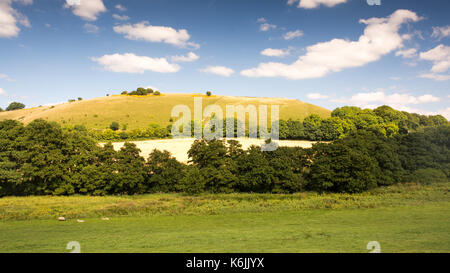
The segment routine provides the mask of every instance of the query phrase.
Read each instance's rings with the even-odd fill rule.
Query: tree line
[[[434,115],[428,116],[405,112],[396,110],[388,106],[382,106],[372,110],[346,106],[344,107],[335,109],[331,114],[330,118],[321,118],[318,114],[313,114],[307,117],[303,121],[288,119],[290,120],[279,120],[279,136],[280,140],[299,140],[322,141],[332,141],[344,138],[354,132],[361,130],[377,132],[387,137],[393,137],[399,134],[404,135],[413,132],[423,131],[426,127],[433,127],[448,124],[448,121],[442,115]],[[103,141],[126,140],[133,140],[157,138],[170,138],[173,119],[169,119],[170,124],[166,128],[152,122],[148,128],[128,130],[124,126],[120,132],[120,125],[116,122],[111,123],[110,128],[103,130],[90,130],[89,133],[93,138]],[[223,121],[223,135],[226,136],[226,131],[227,123],[234,124],[234,136],[237,136],[238,127],[245,126],[245,136],[249,137],[249,130],[248,125],[237,119],[228,119]],[[194,121],[191,121],[191,136],[194,136]],[[259,138],[259,131],[257,127],[256,129]]]
[[[253,146],[245,150],[235,140],[195,140],[189,151],[190,164],[184,164],[176,160],[169,152],[154,150],[146,160],[139,155],[140,151],[133,143],[127,143],[117,152],[110,143],[100,146],[81,128],[64,129],[56,123],[37,119],[26,126],[16,120],[0,121],[0,196],[13,195],[69,195],[76,194],[99,195],[127,195],[160,192],[179,192],[194,194],[205,192],[218,193],[243,192],[272,193],[289,193],[305,191],[356,193],[383,186],[406,182],[432,182],[447,181],[450,176],[450,128],[448,124],[426,128],[422,131],[396,135],[391,138],[376,130],[357,130],[331,143],[319,143],[309,149],[281,147],[272,152],[262,151],[260,147]]]

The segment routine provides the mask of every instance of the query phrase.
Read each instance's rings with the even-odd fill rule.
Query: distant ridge
[[[330,117],[331,111],[315,105],[292,99],[259,97],[247,97],[212,95],[211,97],[200,94],[163,93],[160,97],[152,95],[146,96],[115,95],[59,104],[52,106],[45,106],[0,113],[0,120],[11,119],[18,120],[25,123],[29,123],[33,120],[41,118],[48,121],[55,121],[63,125],[84,125],[89,129],[105,129],[114,121],[118,122],[121,126],[126,124],[128,130],[147,128],[152,123],[156,123],[164,127],[170,124],[170,117],[172,108],[176,105],[182,104],[188,106],[193,110],[194,97],[199,96],[203,97],[203,107],[212,104],[216,104],[222,107],[225,114],[225,105],[241,105],[245,106],[251,104],[257,106],[261,104],[270,105],[275,104],[280,106],[280,119],[286,119],[302,120],[306,117],[312,114],[317,114],[323,118]]]

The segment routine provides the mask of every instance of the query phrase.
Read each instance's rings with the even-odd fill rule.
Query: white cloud
[[[266,32],[267,31],[272,30],[270,29],[275,29],[277,26],[273,24],[268,23],[268,22],[265,18],[261,17],[262,18],[258,18],[257,21],[258,23],[262,23],[260,25],[260,31]]]
[[[261,55],[273,57],[284,57],[290,54],[290,50],[288,49],[278,49],[266,48],[260,52],[261,54]]]
[[[413,58],[415,57],[417,53],[417,49],[413,48],[410,49],[400,50],[395,53],[395,56],[402,56],[404,58]]]
[[[202,72],[219,75],[222,76],[227,77],[231,76],[234,72],[234,70],[233,69],[222,66],[209,66],[205,68],[200,70]]]
[[[441,44],[433,49],[429,50],[430,51],[420,53],[420,58],[423,60],[433,61],[433,66],[431,70],[431,72],[438,73],[444,72],[448,70],[450,67],[450,47]]]
[[[330,96],[318,93],[309,93],[308,95],[307,93],[307,98],[314,100],[319,100],[326,99],[330,98]]]
[[[289,79],[297,79],[320,78],[330,73],[342,71],[344,69],[363,66],[367,64],[378,60],[383,56],[403,46],[403,41],[402,37],[398,32],[401,26],[408,21],[417,21],[421,19],[416,13],[408,10],[398,10],[386,18],[373,18],[365,20],[359,22],[367,25],[362,36],[356,41],[352,41],[341,39],[334,39],[330,41],[317,44],[307,47],[305,55],[299,57],[297,61],[292,64],[287,64],[274,62],[264,63],[260,63],[258,67],[241,71],[241,75],[249,77],[283,77]]]
[[[384,90],[379,90],[374,92],[368,92],[358,93],[354,95],[349,98],[335,99],[331,101],[338,102],[361,107],[366,108],[375,108],[382,105],[387,105],[391,106],[396,109],[400,110],[404,109],[409,105],[415,105],[422,104],[439,102],[441,99],[429,94],[419,96],[415,96],[408,94],[399,93],[387,94]]]
[[[138,56],[132,53],[117,54],[105,55],[99,58],[93,57],[92,60],[100,64],[107,70],[114,72],[135,73],[139,73],[141,74],[148,70],[151,71],[163,73],[171,73],[176,72],[180,69],[179,65],[170,63],[164,58],[152,58],[145,56]]]
[[[320,5],[324,5],[328,7],[332,7],[337,5],[340,4],[345,3],[348,1],[346,0],[288,0],[288,4],[291,5],[297,2],[298,2],[298,8],[311,9],[319,7]]]
[[[98,33],[99,29],[99,27],[93,24],[87,23],[83,26],[83,27],[87,33]]]
[[[185,56],[180,55],[182,56],[176,55],[178,56],[172,56],[171,58],[173,62],[191,62],[195,61],[199,59],[199,56],[192,52],[190,52]]]
[[[260,25],[260,31],[264,31],[262,32],[268,31],[272,29],[275,29],[276,27],[277,26],[272,24],[266,23],[264,23]]]
[[[260,18],[258,18],[257,21],[259,23],[264,23],[268,21],[264,18],[262,17]]]
[[[187,30],[183,29],[177,30],[173,28],[164,26],[154,26],[150,25],[148,21],[144,21],[133,25],[129,24],[116,26],[113,28],[116,33],[123,34],[125,35],[125,38],[132,40],[143,40],[149,42],[161,42],[181,47],[191,46],[198,47],[198,45],[189,41],[190,37]]]
[[[7,96],[6,90],[5,92],[4,89],[0,88],[0,95],[3,96]]]
[[[125,7],[119,4],[118,3],[115,7],[117,10],[122,11],[122,12],[127,10]]]
[[[442,27],[433,27],[433,32],[431,36],[432,38],[436,38],[440,40],[443,38],[448,37],[450,36],[450,25]]]
[[[426,73],[424,74],[420,74],[419,77],[422,78],[431,79],[437,81],[445,81],[450,80],[450,75],[445,75],[430,73]]]
[[[438,81],[445,81],[450,79],[450,75],[444,75],[439,73],[445,73],[449,70],[450,66],[450,47],[449,47],[442,44],[428,51],[420,53],[420,59],[433,62],[433,65],[429,73],[419,75],[419,77],[431,79]]]
[[[76,4],[72,4],[73,0],[66,0],[66,2],[64,6],[64,8],[69,8],[72,10],[73,14],[80,17],[84,20],[89,21],[93,21],[97,20],[99,14],[103,12],[106,12],[106,8],[104,5],[102,0],[91,0],[87,1],[83,0]]]
[[[32,0],[0,0],[0,38],[6,38],[17,37],[20,31],[18,24],[22,25],[26,27],[32,27],[27,17],[16,10],[12,6],[12,2],[18,2],[22,4],[27,5],[32,4]]]
[[[300,30],[294,30],[296,31],[291,31],[284,34],[283,38],[286,40],[291,40],[298,37],[302,37],[304,35],[302,31]]]
[[[2,79],[10,82],[15,81],[7,75],[5,74],[0,74],[0,79]]]
[[[129,16],[123,15],[113,14],[112,17],[117,20],[124,21],[129,20]]]

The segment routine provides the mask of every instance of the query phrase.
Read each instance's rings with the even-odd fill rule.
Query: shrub
[[[427,169],[420,169],[415,171],[407,177],[405,182],[411,182],[425,184],[441,183],[448,182],[449,180],[447,176],[441,170],[429,168],[425,168]]]
[[[10,111],[24,109],[25,107],[25,105],[19,102],[13,102],[9,104],[9,105],[6,109],[6,111]]]
[[[127,132],[120,132],[119,137],[124,140],[127,139],[129,138],[127,137],[129,137]]]
[[[159,91],[155,91],[153,94],[156,96],[159,96],[161,93]]]
[[[185,174],[181,180],[181,181],[178,187],[178,190],[182,191],[188,194],[194,195],[195,194],[199,194],[205,191],[205,186],[206,182],[202,174],[198,168],[194,166],[188,166]]]
[[[209,91],[207,91],[206,94],[207,96],[211,96],[213,94]]]
[[[119,130],[120,126],[119,128],[119,123],[117,122],[112,122],[109,127],[111,130],[115,131]]]
[[[308,183],[307,187],[312,190],[320,192],[334,192],[359,193],[375,187],[377,185],[375,177],[376,161],[363,152],[359,151],[338,143],[339,144],[318,144],[313,147],[311,151],[312,154],[311,158],[312,162],[308,175],[307,173]]]
[[[124,91],[120,93],[122,94],[120,95],[128,95],[128,91]]]
[[[184,175],[184,165],[178,161],[167,151],[162,152],[155,149],[149,156],[148,161],[148,171],[150,176],[148,180],[151,190],[155,192],[172,192],[177,191],[180,187],[179,185]]]
[[[84,100],[80,97],[78,97],[78,101]]]
[[[75,102],[75,99],[69,99],[68,102],[70,103]]]

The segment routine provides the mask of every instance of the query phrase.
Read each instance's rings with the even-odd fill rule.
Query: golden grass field
[[[131,143],[135,143],[136,145],[141,151],[140,155],[147,159],[150,153],[155,149],[162,151],[167,150],[180,162],[187,163],[188,159],[187,153],[195,139],[193,138],[182,138],[180,139],[164,139],[154,140],[134,141],[130,141]],[[294,147],[311,148],[315,142],[309,141],[292,141],[282,140],[277,142],[280,147]],[[242,138],[233,138],[241,144],[243,149],[246,149],[252,145],[256,145],[259,146],[263,144],[265,140],[260,139]],[[114,149],[119,150],[124,144],[124,142],[113,142]]]
[[[64,103],[52,106],[44,106],[0,113],[0,120],[11,119],[18,120],[26,124],[36,119],[41,118],[48,121],[55,121],[63,125],[84,125],[90,129],[103,129],[108,128],[111,122],[115,121],[119,123],[121,127],[126,124],[128,130],[147,128],[152,123],[156,123],[164,127],[170,124],[170,117],[172,108],[176,105],[182,104],[190,107],[193,116],[194,97],[198,96],[203,98],[203,107],[213,104],[219,105],[225,114],[225,105],[241,105],[245,106],[251,104],[257,107],[260,105],[279,105],[280,113],[279,119],[287,119],[302,120],[310,114],[317,114],[324,118],[329,117],[331,112],[328,110],[311,104],[292,99],[243,97],[214,95],[210,97],[198,94],[183,94],[167,93],[160,96],[138,96],[116,95],[72,102]],[[268,116],[270,119],[270,107],[268,107]]]

